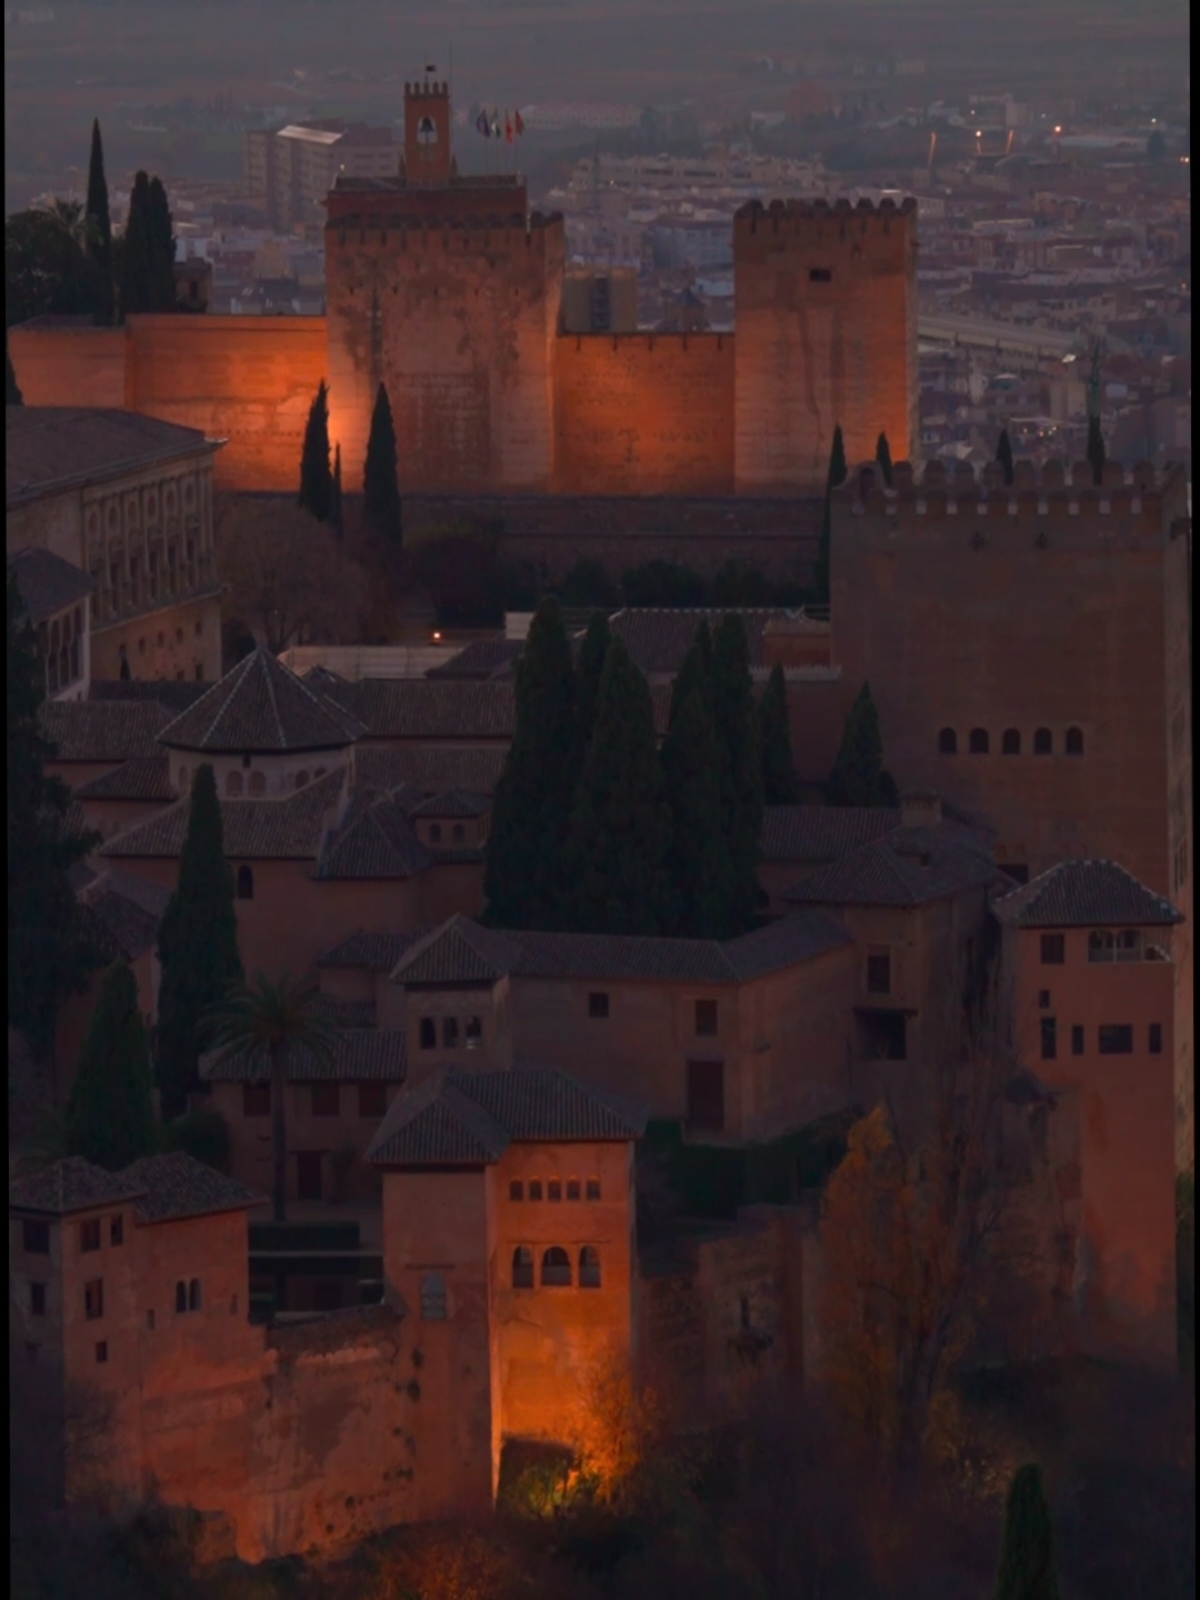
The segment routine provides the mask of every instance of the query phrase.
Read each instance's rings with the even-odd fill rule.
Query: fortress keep
[[[326,201],[326,318],[135,316],[117,330],[40,319],[10,332],[10,351],[26,403],[127,407],[228,440],[215,465],[219,488],[294,489],[307,410],[322,377],[330,383],[331,439],[341,446],[348,488],[360,482],[372,405],[380,381],[386,385],[395,417],[404,492],[605,495],[777,495],[822,489],[835,425],[842,425],[849,460],[871,458],[879,432],[886,431],[894,460],[908,457],[916,437],[916,202],[751,202],[734,219],[737,333],[566,333],[562,316],[565,246],[562,216],[530,212],[525,181],[516,175],[459,175],[451,150],[450,88],[441,81],[405,85],[405,161],[395,178],[340,178]]]

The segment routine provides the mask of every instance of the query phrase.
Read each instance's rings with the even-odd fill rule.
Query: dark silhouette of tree
[[[782,664],[775,663],[758,708],[764,803],[770,805],[794,804],[798,799],[798,785],[793,758],[785,679]]]
[[[146,199],[150,255],[150,266],[152,289],[152,304],[149,309],[158,313],[173,313],[179,310],[175,273],[176,243],[173,232],[173,222],[165,189],[160,179],[156,176],[150,180]]]
[[[594,611],[591,616],[578,654],[576,692],[576,734],[579,753],[580,770],[593,734],[601,680],[611,636],[607,615],[601,611]]]
[[[6,337],[6,405],[23,405],[23,397],[17,382]]]
[[[139,1008],[136,978],[127,963],[119,959],[106,972],[74,1081],[67,1116],[67,1148],[70,1155],[80,1156],[110,1171],[118,1171],[138,1158],[155,1153],[159,1143],[152,1098],[153,1078],[147,1029]]]
[[[827,797],[832,804],[842,806],[894,806],[898,800],[894,779],[884,770],[882,744],[878,714],[868,684],[864,683],[846,719],[840,749],[826,787]]]
[[[91,267],[92,311],[97,322],[106,325],[114,321],[116,307],[115,301],[114,254],[108,188],[105,174],[101,134],[98,120],[94,120],[92,134],[86,206],[86,229],[87,251]]]
[[[702,618],[697,628],[696,633],[672,685],[669,722],[674,722],[680,707],[693,690],[698,689],[711,700],[712,686],[713,652],[712,637],[707,618]]]
[[[828,471],[817,560],[814,569],[812,596],[815,603],[827,605],[830,601],[832,506],[832,491],[846,481],[847,469],[842,428],[837,424],[834,432]]]
[[[732,865],[722,817],[721,758],[708,690],[698,685],[690,690],[674,714],[661,753],[665,790],[671,814],[671,847],[668,859],[668,871],[674,895],[676,919],[673,931],[685,937],[723,938],[731,931]]]
[[[133,314],[147,313],[155,310],[154,248],[150,210],[148,174],[138,171],[131,194],[130,207],[122,241],[119,303],[122,320]]]
[[[876,447],[876,461],[881,470],[885,485],[890,489],[893,485],[893,466],[889,443],[885,432],[880,432]]]
[[[233,874],[224,854],[222,821],[212,766],[205,763],[198,768],[191,789],[187,832],[181,854],[178,882],[159,927],[158,956],[161,968],[157,1038],[157,1070],[164,1118],[176,1117],[184,1108],[187,1095],[198,1080],[201,1022],[211,1006],[223,1000],[230,988],[242,980],[242,965],[238,949]]]
[[[752,924],[759,896],[757,872],[763,813],[763,792],[758,720],[755,707],[746,631],[742,616],[731,612],[722,619],[712,638],[711,704],[721,758],[722,821],[731,862],[730,932],[741,932]]]
[[[331,482],[330,511],[330,522],[340,536],[343,530],[344,513],[343,506],[342,463],[340,443],[335,446],[333,468]]]
[[[88,311],[88,262],[80,239],[55,213],[35,208],[7,217],[5,227],[5,298],[6,328],[45,314],[78,315]]]
[[[310,407],[305,431],[300,469],[299,504],[307,509],[321,522],[330,522],[333,496],[333,478],[330,460],[328,389],[323,379]]]
[[[402,541],[402,511],[398,479],[397,448],[392,411],[385,386],[381,381],[377,390],[371,422],[364,467],[363,498],[364,519],[373,528],[395,549],[399,549]]]
[[[1058,1600],[1059,1594],[1052,1522],[1042,1483],[1041,1468],[1035,1464],[1027,1464],[1018,1469],[1013,1478],[1006,1501],[1001,1558],[994,1600]]]
[[[1088,420],[1088,430],[1086,450],[1086,458],[1092,469],[1093,484],[1098,486],[1102,485],[1104,468],[1107,457],[1100,416],[1092,413]]]
[[[1007,429],[1002,429],[999,438],[996,454],[996,459],[1001,465],[1005,486],[1012,486],[1014,479],[1014,461],[1013,452]]]

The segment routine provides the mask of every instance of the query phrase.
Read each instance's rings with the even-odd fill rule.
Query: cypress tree
[[[331,483],[330,508],[330,521],[340,537],[343,530],[343,516],[342,461],[340,443],[334,449],[334,462]]]
[[[6,335],[6,405],[23,405],[23,397],[17,382],[14,369],[12,363]]]
[[[494,925],[516,928],[553,927],[562,887],[562,866],[579,763],[579,749],[575,719],[575,678],[570,647],[559,603],[548,596],[538,605],[516,672],[516,726],[495,795],[485,858],[484,886],[488,920]]]
[[[187,1092],[195,1085],[201,1045],[198,1036],[205,1009],[224,999],[231,986],[242,981],[242,966],[238,950],[233,875],[224,853],[222,821],[212,767],[205,763],[198,768],[191,791],[187,832],[181,855],[178,882],[160,924],[158,946],[161,977],[157,1039],[157,1066],[164,1118],[178,1115],[184,1108]]]
[[[830,489],[837,488],[846,481],[848,471],[842,430],[839,423],[835,428],[831,449],[830,462],[827,482]]]
[[[881,432],[878,437],[876,449],[876,460],[881,470],[885,485],[890,489],[893,485],[893,466],[889,443],[885,432]]]
[[[152,1073],[147,1029],[138,1005],[137,983],[130,968],[123,960],[115,962],[106,973],[81,1057],[67,1112],[67,1153],[80,1156],[112,1172],[156,1150],[158,1142],[152,1097]]]
[[[328,421],[328,387],[323,379],[310,408],[303,443],[298,501],[321,522],[328,522],[331,515],[333,492]]]
[[[711,683],[713,660],[712,637],[706,617],[698,625],[694,639],[686,654],[672,686],[669,721],[672,725],[683,702],[693,690],[698,689],[706,696],[711,696]]]
[[[846,719],[840,749],[826,787],[827,797],[832,804],[842,806],[890,806],[896,803],[896,787],[890,775],[884,770],[881,734],[878,714],[868,684],[864,682]]]
[[[994,1600],[1059,1600],[1052,1521],[1043,1488],[1040,1468],[1033,1463],[1017,1469],[1011,1484],[1006,1503],[1001,1558]]]
[[[44,1058],[52,1051],[57,1007],[64,996],[80,988],[99,960],[67,874],[100,842],[99,834],[74,832],[69,824],[70,793],[61,779],[46,776],[44,766],[57,753],[39,727],[39,711],[45,695],[45,673],[35,638],[10,567],[7,580],[8,984],[8,1020],[27,1035],[35,1057]]]
[[[122,318],[155,310],[152,226],[150,214],[149,178],[143,170],[136,174],[130,201],[130,208],[122,242],[119,302]]]
[[[1103,472],[1107,457],[1100,416],[1092,413],[1088,420],[1088,430],[1086,452],[1086,458],[1092,469],[1093,485],[1100,486],[1103,480]]]
[[[93,282],[92,310],[97,322],[106,326],[114,320],[115,298],[113,242],[108,190],[104,168],[102,142],[98,119],[93,124],[86,205],[87,245]]]
[[[1014,460],[1012,448],[1007,429],[1002,429],[999,439],[996,454],[996,459],[1001,465],[1005,486],[1012,486],[1014,479]]]
[[[402,509],[398,482],[397,449],[392,411],[385,386],[381,381],[378,387],[371,422],[364,467],[363,494],[363,518],[382,535],[389,544],[398,549],[402,541]]]
[[[798,785],[793,759],[785,680],[782,664],[776,663],[773,667],[758,709],[764,803],[770,805],[795,804],[798,799]]]
[[[611,642],[602,674],[595,726],[572,818],[566,877],[568,887],[563,920],[571,930],[597,933],[658,935],[675,923],[667,869],[671,824],[656,743],[651,696],[646,681],[618,637]]]
[[[176,252],[176,243],[173,232],[173,222],[165,189],[157,175],[149,182],[146,205],[150,246],[150,268],[152,291],[152,310],[161,314],[179,310],[174,271]]]
[[[685,937],[722,938],[729,934],[731,917],[732,866],[726,834],[722,825],[720,752],[708,693],[701,687],[691,689],[673,717],[661,754],[665,791],[671,815],[671,847],[668,857],[668,871],[674,896],[675,932]]]
[[[758,725],[749,664],[749,649],[743,618],[735,612],[724,616],[713,637],[712,708],[721,759],[722,817],[731,863],[730,932],[739,932],[750,926],[759,897],[757,871],[763,809],[763,784]]]
[[[607,615],[600,610],[592,613],[578,656],[576,684],[576,736],[581,766],[593,733],[601,679],[611,637]]]
[[[818,605],[830,604],[832,503],[832,491],[846,481],[847,469],[842,428],[837,424],[834,434],[827,477],[818,554],[814,569],[812,598]]]

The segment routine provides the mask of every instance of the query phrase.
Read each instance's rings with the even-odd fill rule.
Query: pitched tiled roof
[[[285,797],[230,800],[220,801],[226,857],[239,860],[270,859],[317,859],[331,811],[340,803],[346,774],[338,769]],[[179,856],[187,829],[188,803],[186,798],[107,841],[99,853],[110,858],[171,858]]]
[[[406,1034],[401,1030],[354,1026],[335,1028],[331,1035],[331,1054],[312,1054],[299,1049],[293,1051],[287,1074],[289,1081],[296,1083],[327,1081],[351,1082],[368,1081],[404,1082],[406,1074]],[[200,1075],[207,1082],[262,1082],[265,1076],[262,1064],[236,1055],[225,1056],[214,1051],[201,1059]],[[313,1006],[316,1014],[321,1015],[321,1007]]]
[[[818,911],[806,911],[785,917],[724,944],[721,950],[739,978],[745,982],[815,958],[852,941],[845,929],[831,917]]]
[[[439,819],[476,818],[491,810],[491,796],[467,793],[460,790],[451,790],[436,794],[410,807],[408,814],[412,817],[421,817]]]
[[[473,640],[449,661],[431,669],[425,675],[427,680],[467,679],[484,680],[507,674],[523,649],[523,641],[504,639]]]
[[[133,759],[75,788],[73,792],[77,799],[172,802],[178,797],[169,780],[168,759],[164,754],[154,757]]]
[[[374,1028],[376,1024],[376,1008],[373,1000],[351,1000],[324,993],[319,993],[311,999],[310,1008],[313,1014],[325,1019],[338,1028]]]
[[[445,1164],[485,1164],[496,1161],[510,1142],[624,1142],[641,1136],[645,1118],[554,1068],[522,1067],[509,1071],[444,1069],[416,1089],[397,1096],[367,1151],[367,1159],[377,1166],[419,1166]]]
[[[391,972],[403,955],[420,938],[417,934],[359,931],[352,934],[318,958],[316,966],[331,968],[364,968],[373,972]]]
[[[214,753],[300,751],[346,747],[363,733],[361,725],[336,702],[312,688],[262,646],[250,654],[188,709],[161,731],[160,741],[169,747]]]
[[[56,747],[56,760],[84,762],[123,762],[128,760],[161,758],[163,753],[156,736],[169,720],[167,711],[157,702],[100,702],[90,700],[69,702],[44,702],[39,717],[42,733]]]
[[[962,828],[901,828],[821,869],[783,895],[790,903],[915,907],[976,887],[984,887],[995,881],[998,872],[987,850]]]
[[[1068,860],[1059,863],[1026,884],[996,900],[992,909],[1002,921],[1023,927],[1166,926],[1184,921],[1183,916],[1168,900],[1154,893],[1120,865],[1110,860]]]
[[[84,407],[7,407],[6,412],[6,504],[11,507],[71,488],[124,475],[181,456],[214,451],[218,447],[200,432],[129,411]]]
[[[120,958],[131,961],[156,946],[159,925],[170,897],[170,890],[136,874],[109,867],[91,881],[80,895],[81,907],[89,920],[104,954],[111,960]]]
[[[261,1203],[263,1197],[235,1180],[204,1164],[185,1152],[178,1151],[141,1159],[125,1169],[120,1176],[133,1180],[143,1193],[134,1206],[138,1222],[148,1224],[252,1207]]]
[[[803,805],[783,805],[765,807],[760,849],[761,858],[767,862],[831,862],[895,830],[900,824],[900,812],[896,809]]]
[[[92,678],[89,688],[89,700],[106,702],[158,702],[172,716],[177,716],[210,691],[211,684],[189,680],[108,680]]]
[[[611,618],[610,627],[614,636],[622,639],[631,657],[647,676],[676,675],[702,621],[707,619],[710,630],[715,630],[725,615],[734,610],[743,618],[746,629],[751,669],[766,665],[762,634],[767,623],[787,617],[788,612],[777,608],[649,608],[622,609]]]
[[[408,985],[450,983],[492,983],[515,967],[521,956],[521,947],[510,935],[485,928],[465,916],[456,915],[412,945],[399,960],[392,974],[395,981]]]
[[[473,794],[490,795],[494,791],[505,761],[506,749],[499,745],[488,748],[382,748],[364,744],[355,750],[356,781],[359,787],[391,791],[402,788],[428,796],[450,790],[461,790]]]
[[[408,879],[429,867],[433,858],[411,828],[400,805],[392,799],[385,797],[352,810],[339,830],[328,839],[316,875],[323,880]]]
[[[83,570],[48,550],[37,547],[28,547],[8,556],[8,564],[15,576],[18,591],[30,621],[35,625],[79,602],[94,589],[94,580]]]
[[[10,1181],[10,1208],[62,1216],[77,1212],[126,1202],[142,1194],[145,1186],[136,1181],[129,1170],[114,1175],[79,1157],[70,1157],[33,1172],[22,1174]]]
[[[511,683],[422,679],[365,679],[352,683],[328,687],[327,694],[360,720],[373,738],[477,740],[510,740],[515,726],[514,691]]]

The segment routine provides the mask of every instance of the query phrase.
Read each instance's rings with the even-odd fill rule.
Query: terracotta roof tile
[[[521,956],[521,946],[508,934],[485,928],[465,916],[456,915],[412,945],[399,960],[392,974],[394,981],[407,985],[438,984],[494,983],[503,974],[514,969]]]
[[[1117,863],[1107,860],[1069,860],[1058,863],[1028,883],[994,901],[993,908],[999,920],[1021,927],[1057,927],[1166,926],[1184,921],[1184,917],[1168,900],[1152,891]]]
[[[391,972],[404,954],[422,936],[417,934],[359,931],[352,934],[318,958],[316,966],[331,968],[364,968],[373,972]]]
[[[135,1182],[142,1192],[134,1206],[138,1222],[145,1224],[179,1220],[190,1217],[252,1207],[261,1204],[263,1197],[231,1178],[204,1164],[185,1152],[179,1151],[140,1159],[119,1175]]]
[[[376,1008],[373,1000],[358,1000],[346,999],[324,993],[319,993],[312,998],[310,1005],[312,1013],[327,1020],[336,1027],[343,1029],[354,1028],[371,1029],[376,1026]]]
[[[136,703],[157,702],[172,716],[177,716],[210,691],[212,684],[190,680],[109,680],[92,678],[89,689],[89,700],[93,702],[115,703]]]
[[[760,850],[762,860],[769,862],[831,862],[895,830],[900,824],[900,812],[896,809],[803,805],[784,805],[765,807]]]
[[[156,946],[159,925],[170,897],[170,890],[136,874],[108,867],[103,873],[93,878],[80,895],[82,909],[90,920],[102,950],[110,960],[121,958],[130,962]]]
[[[514,730],[514,691],[511,683],[420,679],[367,679],[328,688],[328,694],[360,720],[373,738],[481,740],[510,740]]]
[[[451,660],[429,670],[425,675],[427,680],[459,680],[466,679],[485,680],[509,673],[513,664],[522,652],[522,641],[505,639],[482,639],[472,641]]]
[[[448,790],[431,796],[410,807],[408,812],[409,816],[439,819],[474,818],[484,815],[491,809],[492,802],[489,795],[473,794],[457,790]]]
[[[156,736],[169,721],[168,712],[157,702],[100,702],[89,700],[70,702],[47,702],[42,705],[39,719],[43,734],[55,747],[57,760],[67,762],[123,762],[128,760],[161,758],[163,753]]]
[[[390,791],[402,788],[428,796],[451,790],[459,790],[473,794],[492,795],[505,762],[506,748],[499,746],[488,748],[382,748],[364,744],[355,750],[356,780],[359,787]]]
[[[408,879],[429,868],[433,858],[411,828],[400,805],[387,797],[375,801],[345,820],[341,828],[329,837],[315,876],[323,880]]]
[[[998,872],[987,850],[962,829],[941,827],[901,828],[823,868],[782,896],[792,904],[827,905],[871,905],[914,907],[995,882]]]
[[[310,686],[261,646],[250,654],[194,704],[161,731],[160,741],[169,747],[204,752],[274,752],[342,748],[354,742],[364,731],[360,723],[335,701]]]
[[[164,754],[154,757],[133,759],[76,787],[73,792],[77,799],[136,801],[160,801],[172,804],[178,797],[169,780],[168,759]]]
[[[10,508],[68,488],[113,478],[182,456],[215,452],[216,444],[196,430],[168,423],[131,411],[84,407],[10,407],[6,407],[6,503]]]
[[[60,1216],[126,1202],[144,1193],[144,1185],[135,1180],[129,1169],[119,1174],[110,1173],[79,1157],[69,1157],[37,1171],[19,1175],[10,1181],[10,1208]]]
[[[27,547],[9,556],[8,564],[15,577],[19,593],[30,621],[35,625],[83,600],[95,587],[93,579],[86,572],[48,550],[37,547]]]
[[[352,1026],[335,1028],[332,1037],[332,1052],[328,1058],[295,1050],[288,1067],[288,1080],[294,1083],[329,1081],[350,1082],[370,1081],[403,1082],[406,1075],[406,1034],[401,1030]],[[211,1052],[200,1060],[200,1076],[208,1082],[265,1082],[263,1065],[237,1056]]]
[[[342,799],[346,773],[337,769],[287,797],[220,801],[226,858],[233,859],[317,859],[331,816]],[[99,852],[108,858],[174,858],[180,854],[187,827],[189,801],[182,799],[160,813],[137,824],[109,840]]]

